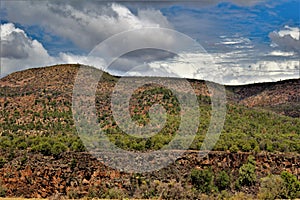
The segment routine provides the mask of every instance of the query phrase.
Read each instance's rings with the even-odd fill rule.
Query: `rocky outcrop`
[[[0,178],[1,186],[6,188],[6,196],[18,196],[36,198],[44,198],[52,196],[56,194],[66,195],[72,192],[76,192],[80,197],[85,196],[91,191],[91,188],[96,188],[104,191],[114,187],[120,188],[129,194],[133,194],[139,184],[137,178],[150,182],[156,181],[167,182],[174,180],[183,184],[189,183],[189,176],[191,169],[196,168],[202,169],[206,167],[211,167],[214,172],[225,170],[235,176],[237,176],[239,167],[246,162],[250,153],[210,152],[202,158],[197,151],[190,151],[186,153],[174,163],[163,169],[149,173],[138,174],[121,172],[106,166],[88,153],[72,153],[70,152],[62,154],[59,159],[49,156],[27,153],[20,151],[15,159],[6,163],[0,171]],[[256,165],[256,171],[258,178],[263,177],[269,174],[279,174],[283,171],[288,171],[300,177],[300,155],[260,153],[255,155]]]

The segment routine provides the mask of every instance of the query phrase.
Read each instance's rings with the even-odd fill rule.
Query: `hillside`
[[[191,182],[189,175],[189,171],[196,167],[203,169],[211,166],[214,173],[218,173],[222,170],[229,174],[232,183],[237,181],[240,167],[246,162],[249,155],[253,155],[258,163],[266,161],[267,165],[262,168],[257,164],[256,169],[260,178],[270,174],[278,174],[286,170],[299,177],[300,130],[299,107],[300,80],[290,80],[273,83],[264,83],[242,86],[234,86],[226,87],[227,99],[227,109],[225,123],[221,136],[214,148],[215,153],[210,153],[213,158],[208,164],[205,160],[197,160],[196,155],[184,157],[181,164],[177,163],[155,174],[141,175],[130,175],[117,172],[103,166],[97,168],[94,160],[84,153],[85,148],[77,133],[72,114],[72,103],[73,85],[80,65],[59,65],[48,67],[27,70],[10,74],[0,80],[0,142],[1,162],[0,179],[8,195],[26,195],[30,197],[48,197],[53,193],[61,193],[69,196],[71,190],[77,191],[79,197],[87,195],[92,183],[98,189],[100,183],[105,185],[106,191],[101,191],[107,195],[111,189],[118,188],[127,196],[139,198],[151,198],[158,194],[145,194],[147,185],[157,189],[156,193],[161,193],[164,189],[158,189],[152,181],[158,179],[162,183],[177,185],[182,191],[186,187],[181,184],[187,184],[191,190]],[[149,138],[134,138],[124,133],[117,125],[112,115],[111,108],[111,94],[119,78],[104,73],[98,85],[94,101],[97,109],[97,118],[100,126],[107,134],[111,142],[123,149],[137,151],[143,151],[158,150],[172,140],[179,126],[179,102],[169,90],[159,85],[146,85],[136,90],[131,98],[130,111],[133,120],[141,126],[147,125],[150,118],[148,112],[150,107],[156,103],[163,105],[166,109],[168,118],[165,125],[158,134]],[[195,139],[190,147],[191,151],[200,149],[209,125],[211,114],[211,104],[210,95],[204,81],[188,80],[194,90],[199,102],[200,114],[200,124]],[[251,195],[257,195],[260,181],[258,181],[246,187],[241,186],[238,190],[233,183],[225,188],[232,195],[237,191],[241,191]],[[169,177],[164,174],[174,170],[174,165],[176,169],[180,170],[179,177],[174,177],[174,174]],[[80,166],[84,159],[93,166],[91,171],[86,171],[86,166]],[[92,173],[102,173],[101,169],[113,174],[99,175],[99,181]],[[50,184],[42,183],[42,176],[46,176],[54,182]],[[41,165],[45,165],[57,180],[52,180],[50,173],[42,170]],[[174,79],[178,84],[178,88],[182,86],[180,79]],[[31,186],[31,192],[26,192],[33,181],[36,187]],[[61,168],[61,172],[53,171],[53,167]],[[130,179],[135,176],[141,177],[134,182]],[[78,179],[80,183],[72,183],[72,178]],[[95,73],[100,72],[92,68],[85,67]],[[21,190],[17,190],[14,184],[19,184]],[[23,177],[22,181],[15,180],[19,176]],[[31,181],[25,177],[34,175]],[[70,181],[64,183],[63,176]],[[212,163],[221,163],[214,167]],[[8,169],[14,166],[8,175]],[[278,160],[286,163],[281,165]],[[44,162],[49,158],[49,164]],[[131,182],[126,185],[125,180]],[[190,118],[191,122],[196,119]],[[41,163],[36,166],[35,162]],[[77,171],[78,175],[71,170]],[[240,155],[243,159],[239,160]]]
[[[274,83],[265,83],[253,84],[245,86],[228,87],[228,90],[232,91],[234,95],[234,100],[240,104],[249,107],[254,107],[265,108],[276,112],[280,114],[289,116],[294,117],[300,117],[300,109],[299,105],[300,99],[300,79],[295,79],[293,80],[286,80]]]
[[[54,136],[69,137],[76,141],[76,132],[73,119],[71,105],[74,81],[79,65],[60,65],[56,66],[34,69],[14,73],[0,80],[0,90],[1,96],[0,100],[1,112],[0,119],[1,125],[0,132],[2,136],[16,134],[21,137],[27,136]],[[259,150],[266,150],[268,145],[273,147],[267,148],[271,151],[284,151],[299,152],[299,133],[300,121],[296,117],[298,108],[291,110],[298,100],[299,80],[292,80],[276,83],[269,83],[245,86],[227,87],[227,113],[223,133],[215,150],[226,150],[235,145],[242,151]],[[172,105],[168,111],[169,122],[159,135],[151,138],[151,149],[159,149],[162,143],[168,143],[173,137],[171,133],[176,131],[176,124],[178,124],[178,103],[168,90],[154,85],[141,88],[135,92],[130,103],[130,109],[133,119],[142,125],[148,124],[149,120],[148,110],[154,103],[158,102],[165,106]],[[111,111],[111,95],[118,78],[105,73],[99,83],[95,102],[98,109],[98,116],[101,127],[113,136],[112,141],[121,136],[123,142],[122,147],[140,150],[145,150],[146,140],[135,140],[138,144],[134,148],[130,139],[123,134],[114,121]],[[201,122],[196,139],[191,147],[193,149],[198,149],[208,127],[211,109],[208,89],[203,81],[189,80],[194,89],[200,103],[201,115]],[[276,114],[267,110],[278,112],[282,115]],[[248,147],[243,147],[246,140]],[[228,138],[235,139],[228,142]],[[290,118],[291,113],[294,118]],[[177,81],[180,86],[180,80]]]

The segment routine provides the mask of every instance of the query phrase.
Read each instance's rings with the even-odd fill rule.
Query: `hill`
[[[87,195],[89,188],[90,184],[96,184],[96,180],[84,183],[84,179],[90,181],[93,172],[101,173],[92,158],[83,153],[86,149],[77,133],[72,114],[72,98],[74,82],[80,65],[59,65],[55,66],[26,70],[8,75],[0,80],[0,139],[1,165],[0,177],[6,188],[7,194],[29,195],[27,197],[49,197],[49,194],[59,192],[69,196],[71,190],[75,189],[80,197]],[[132,179],[128,174],[118,174],[116,179],[122,182],[116,187],[128,196],[133,197],[129,192],[138,193],[136,186],[140,189],[140,195],[136,194],[136,198],[153,198],[156,194],[145,196],[146,188],[156,179],[170,183],[175,178],[174,184],[184,190],[183,184],[192,184],[187,171],[199,167],[203,169],[210,166],[215,174],[225,170],[230,176],[233,182],[238,181],[239,168],[247,161],[247,157],[252,153],[259,164],[267,160],[269,165],[262,169],[256,164],[259,178],[265,176],[269,173],[279,174],[287,169],[299,177],[299,156],[300,150],[299,87],[300,80],[288,80],[275,83],[264,83],[242,86],[226,86],[227,102],[227,109],[224,127],[220,138],[215,146],[211,155],[214,159],[205,164],[205,160],[196,160],[197,153],[182,159],[182,164],[175,164],[176,168],[180,167],[180,182],[175,176],[168,177],[165,173],[175,170],[173,166],[153,175],[131,175],[141,177],[137,181],[126,186],[122,181]],[[168,119],[158,134],[148,138],[134,138],[119,128],[112,114],[111,107],[111,96],[114,87],[120,78],[104,73],[98,85],[94,101],[97,109],[97,117],[99,125],[107,134],[111,142],[123,149],[135,151],[146,151],[157,150],[172,141],[180,123],[180,110],[179,103],[171,91],[161,85],[147,84],[134,91],[130,103],[130,113],[133,120],[142,127],[151,120],[148,113],[151,106],[157,103],[161,104],[166,110]],[[204,81],[198,80],[188,80],[194,90],[199,102],[200,116],[200,124],[195,138],[190,147],[191,151],[200,149],[209,125],[211,114],[211,95]],[[61,180],[50,186],[45,183],[42,184],[40,173],[31,172],[35,169],[46,176],[50,176],[40,165],[46,165],[51,172],[53,165],[62,169],[61,175],[52,175]],[[27,173],[36,175],[33,181],[36,186],[31,188],[31,192],[24,192],[28,189],[32,182],[21,181],[19,187],[23,187],[22,191],[18,191],[14,185],[18,183],[15,175],[11,180],[7,170],[12,166],[16,166],[9,170],[10,174]],[[259,181],[250,186],[237,189],[234,185],[228,186],[226,190],[231,192],[240,191],[254,195],[258,193]],[[115,176],[109,180],[110,175],[102,175],[100,181],[116,184]],[[86,167],[79,167],[84,159],[93,166],[93,171],[86,171]],[[114,189],[115,185],[106,185],[102,195],[106,195]],[[175,79],[183,95],[185,89],[181,87],[182,79]],[[70,176],[82,181],[79,183],[71,183]],[[95,73],[100,73],[100,71],[90,67],[85,67]],[[139,181],[147,181],[143,190]],[[111,169],[102,168],[111,173],[119,173]],[[287,163],[282,166],[276,159]],[[70,171],[74,170],[82,175],[76,175]],[[70,183],[63,182],[63,175]],[[51,164],[44,163],[48,158]],[[122,105],[121,109],[126,109],[126,105]],[[42,187],[46,191],[38,192]],[[96,146],[91,139],[91,146]],[[159,186],[151,185],[153,189]],[[216,167],[211,166],[219,162]],[[164,189],[157,189],[156,193]],[[179,149],[182,144],[177,144]],[[125,79],[131,80],[131,76]],[[194,118],[188,120],[194,122]],[[36,166],[35,162],[41,163]],[[240,156],[244,158],[239,161]],[[220,158],[224,160],[215,161]],[[86,173],[90,174],[84,177]]]
[[[14,73],[0,80],[0,91],[1,95],[0,102],[1,109],[0,118],[1,125],[0,132],[2,136],[17,135],[27,141],[30,136],[49,137],[61,137],[62,142],[67,139],[78,143],[71,108],[73,87],[76,74],[80,65],[60,65],[56,66],[34,69]],[[300,152],[299,132],[300,122],[297,116],[299,110],[292,105],[298,105],[299,80],[290,80],[276,83],[264,83],[244,86],[226,87],[227,97],[227,113],[223,133],[214,150],[227,150],[233,147],[243,151],[260,150],[296,152]],[[149,122],[148,109],[155,103],[159,103],[166,107],[169,119],[168,123],[157,136],[152,137],[150,141],[143,139],[134,139],[136,144],[119,129],[111,113],[111,96],[113,89],[119,78],[105,73],[98,85],[95,102],[98,109],[98,118],[100,126],[111,136],[111,140],[122,140],[121,148],[126,148],[139,150],[158,149],[171,140],[178,127],[179,120],[178,116],[179,112],[178,103],[170,91],[163,87],[152,85],[145,86],[136,91],[131,99],[130,109],[133,120],[143,126]],[[195,140],[190,149],[199,149],[203,140],[208,127],[211,114],[210,94],[204,81],[189,80],[198,98],[201,111],[200,119],[201,123]],[[180,86],[181,79],[176,80]]]
[[[263,108],[274,111],[280,114],[297,118],[300,116],[300,110],[299,106],[300,98],[299,91],[300,93],[300,79],[294,79],[290,80],[286,80],[273,83],[264,83],[254,84],[243,86],[228,87],[228,89],[234,93],[234,100],[240,104],[240,105],[244,105],[248,107],[256,107]]]

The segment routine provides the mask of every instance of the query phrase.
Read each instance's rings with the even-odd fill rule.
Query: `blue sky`
[[[106,39],[120,32],[142,27],[155,26],[172,29],[185,34],[198,42],[212,56],[216,63],[216,67],[223,76],[222,82],[226,84],[243,84],[255,82],[270,81],[299,77],[299,66],[300,42],[299,38],[300,26],[300,0],[256,1],[250,1],[234,0],[227,2],[217,0],[196,2],[129,2],[119,2],[115,3],[94,1],[83,2],[74,0],[61,2],[55,1],[1,1],[1,36],[2,44],[1,60],[2,76],[12,72],[29,68],[59,63],[80,63],[89,64],[101,68],[101,62],[96,58],[91,59],[87,56],[93,48]],[[167,70],[179,75],[185,71],[185,65],[177,64],[172,68],[163,69],[167,63],[176,63],[178,59],[172,55],[162,58],[156,54],[151,56],[147,70],[138,70],[137,75],[151,74],[151,70],[159,68],[162,74]],[[118,64],[111,68],[111,72],[120,75],[125,74],[129,67],[123,65],[136,65],[141,62],[141,58],[150,57],[139,52],[136,57],[132,55],[122,58]],[[200,67],[190,74],[185,74],[184,77],[191,78],[205,79],[213,66],[207,66],[206,68]],[[164,38],[155,38],[155,34],[143,36],[145,40],[155,39],[159,42],[164,42]],[[197,52],[183,52],[194,61]],[[197,71],[202,71],[202,75],[197,75]]]

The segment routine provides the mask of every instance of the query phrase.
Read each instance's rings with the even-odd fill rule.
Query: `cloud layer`
[[[55,34],[70,40],[79,47],[89,51],[91,50],[99,43],[110,36],[123,31],[139,28],[148,27],[152,27],[173,28],[159,10],[148,9],[144,10],[138,10],[136,14],[133,14],[127,7],[117,4],[104,3],[100,6],[96,6],[91,2],[83,4],[77,1],[72,3],[68,2],[68,3],[53,1],[18,1],[17,3],[13,1],[4,1],[4,6],[7,14],[7,18],[14,22],[20,23],[24,25],[38,25],[43,27]],[[24,12],[24,8],[29,8],[30,10],[28,15],[28,11]]]
[[[108,70],[112,73],[119,75],[159,76],[183,77],[209,80],[231,85],[238,84],[244,84],[256,82],[271,81],[276,81],[288,78],[298,78],[299,74],[299,61],[293,52],[273,51],[265,55],[266,59],[257,62],[241,65],[242,60],[248,55],[242,53],[241,48],[251,48],[251,42],[245,38],[233,38],[231,39],[226,37],[221,40],[220,44],[225,45],[229,45],[236,50],[226,53],[214,53],[208,54],[201,52],[184,52],[178,56],[174,55],[172,57],[164,56],[164,52],[159,51],[155,53],[147,51],[137,52],[118,59]],[[80,63],[95,66],[101,70],[106,63],[101,57],[97,57],[81,55],[76,55],[68,53],[61,53],[56,57],[49,56],[48,52],[41,43],[28,37],[24,31],[16,27],[11,23],[1,25],[2,50],[3,49],[1,56],[2,76],[12,72],[29,68],[60,63]],[[290,58],[287,60],[277,60],[276,57],[285,57]],[[140,61],[135,58],[138,55],[140,56]],[[149,57],[149,55],[154,55],[154,57]],[[273,59],[267,59],[269,57]]]
[[[106,3],[94,1],[83,2],[79,1],[4,1],[2,6],[7,20],[12,23],[1,24],[1,58],[2,76],[12,72],[33,67],[37,67],[61,63],[80,63],[94,66],[101,69],[107,64],[102,58],[88,54],[93,48],[106,39],[120,32],[143,28],[156,27],[176,29],[181,28],[189,33],[201,42],[208,48],[209,54],[195,51],[182,52],[177,56],[169,52],[153,50],[134,51],[121,57],[110,66],[110,72],[120,75],[137,75],[170,76],[203,79],[221,82],[227,84],[242,84],[299,77],[299,65],[300,43],[299,36],[300,28],[289,26],[276,30],[272,29],[265,33],[265,37],[269,37],[271,41],[264,45],[258,44],[250,35],[243,32],[233,34],[229,32],[219,33],[220,23],[214,21],[218,16],[218,9],[209,13],[207,19],[200,16],[206,16],[201,9],[189,9],[173,6],[178,4],[173,3],[167,14],[157,8],[169,3],[155,4],[155,7],[150,3],[141,4],[135,3],[128,3],[124,5],[113,3]],[[64,38],[82,50],[80,54],[61,51],[54,55],[44,45],[44,39],[37,39],[28,32],[33,26],[37,26],[47,34],[53,35],[58,38]],[[146,32],[148,33],[131,35],[137,41],[142,41],[150,46],[154,44],[165,46],[184,45],[171,35],[154,32]],[[239,7],[234,7],[226,17],[226,20],[235,15],[235,20],[245,12],[246,18],[253,18],[254,14],[244,10],[239,12]],[[188,7],[194,5],[198,8],[219,3],[219,0],[205,1],[189,3]],[[121,46],[119,41],[108,47],[109,51],[105,52],[106,56],[113,55]],[[251,7],[259,1],[231,0],[237,5]],[[222,4],[220,10],[227,10],[232,4]],[[131,43],[127,46],[136,46],[136,43]],[[23,12],[24,7],[28,8],[28,12]],[[237,25],[243,24],[245,22],[238,22]],[[243,27],[233,27],[238,30]],[[212,57],[213,63],[209,62]],[[214,39],[210,40],[212,34]]]
[[[295,51],[299,53],[300,53],[300,28],[296,27],[293,27],[285,26],[285,29],[281,30],[277,32],[275,31],[270,33],[269,36],[272,41],[274,46],[276,47],[280,47],[282,49],[286,51]]]

